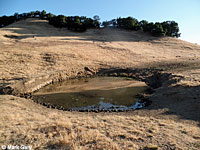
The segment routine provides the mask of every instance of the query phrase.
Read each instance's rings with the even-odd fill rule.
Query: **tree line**
[[[159,23],[161,22],[152,23],[154,22],[149,22],[145,20],[139,21],[136,19],[132,17],[122,18],[120,17],[116,19],[112,19],[111,21],[105,21],[101,24],[105,27],[110,26],[115,26],[119,28],[123,28],[124,29],[137,31],[140,30],[144,32],[147,32],[154,36],[163,36],[180,37],[179,28],[178,23],[174,21],[166,21]]]
[[[29,18],[38,18],[45,19],[49,21],[49,24],[53,25],[53,26],[61,28],[64,27],[68,28],[70,30],[82,32],[85,31],[90,28],[98,28],[100,27],[100,23],[99,20],[100,20],[99,16],[94,16],[94,18],[88,18],[84,16],[69,16],[59,15],[57,16],[51,13],[46,13],[46,11],[44,10],[42,11],[33,11],[28,13],[24,13],[20,14],[16,13],[14,15],[10,16],[4,16],[0,17],[0,27],[3,27],[15,22]]]
[[[56,27],[63,28],[63,27],[73,31],[83,32],[90,28],[100,28],[100,25],[105,26],[103,27],[112,26],[129,30],[133,30],[136,31],[140,30],[144,32],[147,32],[154,36],[163,36],[180,37],[179,29],[178,24],[177,22],[173,21],[156,22],[156,23],[146,21],[146,20],[139,21],[136,19],[132,17],[121,18],[113,19],[109,21],[105,21],[100,24],[100,20],[99,16],[95,16],[92,18],[88,18],[84,16],[73,16],[55,15],[51,13],[47,13],[44,9],[43,11],[34,11],[20,14],[16,13],[14,15],[10,16],[4,16],[0,17],[0,27],[3,27],[15,22],[25,19],[30,18],[39,18],[48,20],[50,24]]]

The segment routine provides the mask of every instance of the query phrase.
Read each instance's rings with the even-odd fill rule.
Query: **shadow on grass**
[[[152,88],[154,92],[148,99],[152,102],[150,106],[144,108],[144,110],[159,110],[163,109],[168,110],[161,114],[168,115],[175,115],[183,119],[196,121],[199,122],[199,127],[200,125],[200,86],[183,86],[179,85],[175,86],[172,86],[173,84],[176,85],[177,82],[183,79],[183,77],[169,73],[164,73],[159,69],[143,69],[145,68],[139,69],[119,69],[113,68],[113,70],[101,70],[106,74],[116,74],[119,76],[125,76],[132,77],[139,80],[143,81]]]
[[[94,41],[101,42],[112,42],[117,41],[134,42],[138,42],[143,41],[150,42],[154,40],[159,39],[159,37],[154,37],[149,34],[145,33],[141,31],[131,31],[115,28],[88,29],[88,31],[80,33],[78,32],[73,32],[66,29],[68,28],[56,28],[48,24],[48,22],[44,20],[32,19],[25,19],[27,20],[20,21],[18,22],[2,28],[2,30],[6,31],[10,31],[14,34],[12,35],[4,35],[5,37],[13,39],[18,39],[18,40],[22,39],[40,37],[55,37],[53,36],[60,37],[64,37],[60,40],[74,40],[74,37],[76,37],[76,40],[91,41],[96,42]],[[17,34],[19,35],[14,35]]]

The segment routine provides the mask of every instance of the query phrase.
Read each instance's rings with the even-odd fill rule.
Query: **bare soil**
[[[170,150],[173,149],[196,150],[200,149],[200,51],[200,46],[177,39],[168,37],[161,38],[157,38],[141,32],[127,31],[119,29],[108,28],[104,29],[91,29],[84,33],[76,33],[63,29],[55,28],[49,25],[46,20],[30,19],[17,22],[6,27],[0,29],[0,119],[0,145],[30,145],[34,149],[123,149],[143,149],[150,144],[160,147],[158,149]],[[125,74],[146,82],[154,89],[154,94],[148,95],[153,104],[145,108],[130,112],[111,113],[105,112],[97,113],[69,112],[47,108],[35,103],[31,100],[18,97],[20,95],[30,93],[38,89],[43,86],[56,81],[64,80],[76,77],[90,76],[99,72],[106,72],[105,70],[114,70],[113,74]]]

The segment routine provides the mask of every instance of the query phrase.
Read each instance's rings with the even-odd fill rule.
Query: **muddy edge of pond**
[[[73,79],[78,78],[89,78],[99,76],[125,77],[134,79],[140,81],[145,82],[148,86],[147,90],[142,94],[136,96],[139,98],[141,103],[145,103],[145,106],[150,106],[151,102],[148,97],[155,91],[153,90],[160,87],[164,84],[168,84],[169,85],[177,82],[184,77],[180,76],[174,75],[171,73],[167,73],[157,69],[133,69],[127,68],[123,69],[119,68],[111,68],[107,69],[103,68],[98,70],[89,68],[90,67],[85,67],[82,71],[70,73],[71,74],[62,72],[54,74],[42,76],[37,78],[30,79],[26,79],[19,81],[16,83],[12,85],[7,86],[0,89],[0,94],[8,94],[22,97],[26,98],[31,99],[35,102],[47,107],[66,111],[71,111],[73,110],[66,109],[61,106],[57,106],[47,103],[40,103],[38,99],[35,99],[32,95],[33,92],[39,90],[40,88],[50,84],[53,84],[55,82],[61,82],[65,80]],[[105,111],[103,110],[78,110],[81,111],[89,111],[96,112]],[[112,109],[114,110],[104,110],[106,111],[117,112],[122,110]],[[126,111],[128,110],[123,110]]]

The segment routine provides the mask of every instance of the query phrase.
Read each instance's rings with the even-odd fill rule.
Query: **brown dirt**
[[[65,112],[46,108],[29,100],[15,96],[7,95],[0,95],[0,116],[1,120],[0,125],[0,144],[25,145],[30,145],[35,149],[143,149],[146,145],[151,144],[157,145],[162,149],[192,149],[196,150],[200,148],[200,131],[199,127],[200,115],[200,46],[196,45],[177,39],[167,37],[163,38],[156,38],[140,32],[127,31],[118,29],[91,29],[84,33],[75,33],[62,29],[58,29],[51,26],[44,20],[31,19],[27,19],[0,29],[0,91],[13,94],[22,93],[29,93],[53,81],[61,80],[73,77],[80,76],[90,75],[103,69],[115,69],[144,70],[143,74],[148,73],[155,69],[162,69],[159,76],[153,77],[155,82],[157,80],[163,84],[149,97],[153,104],[144,109],[123,113],[91,113]],[[164,78],[165,74],[172,74],[171,77]],[[146,78],[147,77],[138,72],[138,76]],[[132,71],[136,77],[137,72]]]

